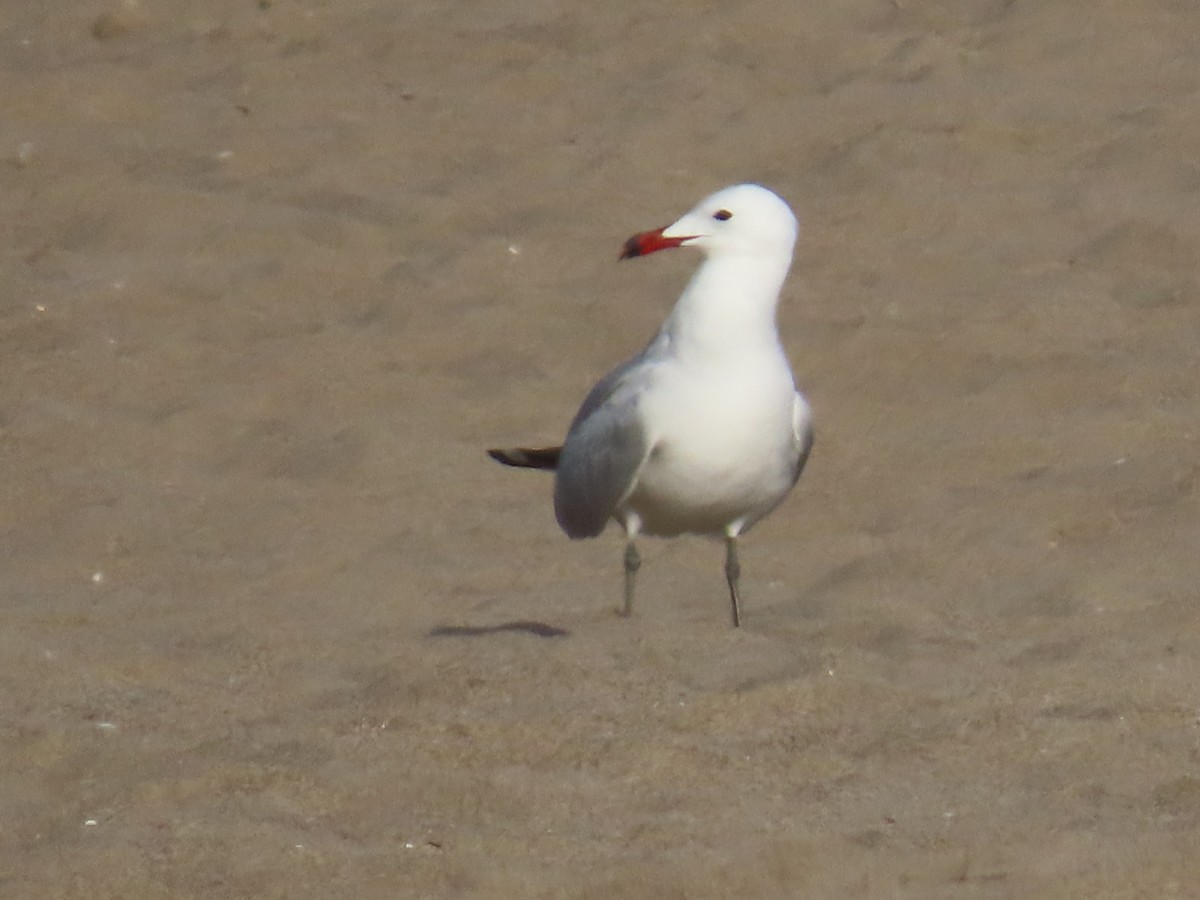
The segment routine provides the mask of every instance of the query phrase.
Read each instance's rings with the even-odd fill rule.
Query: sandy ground
[[[7,897],[1155,898],[1200,896],[1200,515],[1196,488],[1200,440],[1200,8],[1191,0],[835,0],[687,4],[350,0],[6,3],[0,4],[0,464],[0,895]],[[490,464],[484,446],[558,439],[591,381],[646,341],[697,261],[685,252],[616,264],[629,233],[668,222],[711,189],[757,179],[789,198],[805,225],[780,324],[818,425],[817,449],[795,495],[743,543],[745,628],[730,630],[718,543],[646,541],[640,610],[618,619],[621,539],[568,543],[552,521],[549,478]]]

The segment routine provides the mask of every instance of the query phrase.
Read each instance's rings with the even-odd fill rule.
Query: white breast
[[[644,533],[666,535],[684,533],[723,534],[736,522],[739,534],[777,505],[792,487],[797,450],[794,421],[795,392],[790,371],[781,354],[777,359],[749,358],[743,364],[698,372],[674,362],[657,373],[655,388],[644,397],[645,420],[651,424],[652,451],[625,506],[639,516]]]

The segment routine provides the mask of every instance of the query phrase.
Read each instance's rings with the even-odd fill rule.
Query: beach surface
[[[1194,896],[1200,877],[1200,7],[1190,0],[832,0],[681,4],[517,1],[6,2],[0,9],[0,559],[0,896],[7,898],[1162,898]],[[816,449],[793,496],[742,541],[743,629],[731,630],[719,542],[644,540],[637,614],[621,619],[621,536],[570,543],[553,522],[550,477],[495,466],[485,447],[557,443],[591,383],[644,346],[699,260],[685,251],[617,263],[629,234],[668,223],[713,189],[760,181],[789,200],[803,226],[779,330],[816,419]]]

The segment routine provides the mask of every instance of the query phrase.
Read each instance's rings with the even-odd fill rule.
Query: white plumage
[[[571,425],[561,448],[493,450],[491,456],[510,465],[556,469],[555,512],[562,529],[572,538],[595,537],[612,518],[627,530],[625,612],[632,610],[636,572],[640,564],[635,542],[639,534],[666,536],[695,533],[726,538],[726,569],[734,625],[740,625],[737,538],[784,500],[798,478],[813,444],[810,408],[795,387],[792,373],[777,334],[776,313],[780,290],[788,272],[798,231],[795,217],[782,199],[762,186],[743,183],[711,195],[669,227],[636,235],[627,242],[623,259],[673,247],[695,247],[705,254],[704,260],[656,336],[639,355],[607,375],[592,389]]]

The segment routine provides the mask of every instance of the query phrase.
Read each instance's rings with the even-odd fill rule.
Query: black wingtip
[[[556,469],[561,451],[561,447],[550,447],[546,448],[515,448],[507,449],[493,448],[486,451],[489,457],[498,462],[511,467],[550,470]]]

